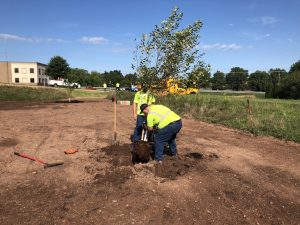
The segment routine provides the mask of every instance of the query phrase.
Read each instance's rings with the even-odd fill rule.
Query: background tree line
[[[211,88],[214,90],[222,90],[229,89],[237,91],[247,90],[263,92],[266,92],[266,97],[273,98],[283,98],[300,99],[300,60],[293,64],[288,72],[283,69],[278,68],[270,69],[268,72],[264,71],[255,71],[254,73],[248,74],[248,71],[243,69],[244,68],[236,67],[232,68],[228,74],[222,73],[224,72],[217,71],[210,80]]]
[[[137,74],[129,74],[123,75],[120,70],[115,70],[107,72],[102,73],[95,71],[88,72],[87,70],[78,68],[71,68],[66,60],[60,56],[55,56],[50,59],[45,73],[53,79],[68,79],[69,82],[75,82],[80,84],[83,86],[88,86],[99,87],[106,83],[108,87],[114,87],[119,82],[121,86],[126,87],[130,87],[132,83],[135,84],[137,83]]]

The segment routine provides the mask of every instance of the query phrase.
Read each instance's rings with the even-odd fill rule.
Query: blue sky
[[[203,60],[211,65],[213,73],[218,70],[227,73],[233,67],[238,66],[253,72],[257,70],[268,70],[272,68],[282,68],[288,70],[292,64],[300,59],[300,31],[299,27],[300,15],[300,0],[255,0],[213,0],[207,1],[193,0],[95,0],[0,0],[1,9],[0,20],[0,61],[6,61],[6,51],[8,61],[36,61],[47,64],[52,56],[59,55],[66,59],[71,67],[81,68],[91,71],[95,70],[101,72],[118,69],[124,74],[132,72],[131,66],[135,44],[134,39],[152,31],[154,26],[170,15],[172,9],[177,5],[184,14],[182,22],[183,27],[199,19],[204,23],[200,33],[199,47],[201,52],[205,53]]]

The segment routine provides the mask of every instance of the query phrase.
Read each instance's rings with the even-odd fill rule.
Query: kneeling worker
[[[147,117],[147,129],[150,131],[154,130],[154,126],[157,126],[157,130],[155,132],[154,145],[155,155],[155,159],[158,163],[163,160],[163,153],[165,144],[169,144],[170,150],[171,155],[177,155],[176,138],[177,133],[179,132],[182,127],[182,122],[180,116],[175,113],[168,108],[162,105],[153,105],[149,106],[148,104],[142,104],[140,107],[141,112],[143,112]]]

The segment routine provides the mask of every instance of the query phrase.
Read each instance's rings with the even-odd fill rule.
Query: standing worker
[[[106,82],[105,84],[104,82],[103,87],[105,92],[106,92],[107,86]]]
[[[116,90],[119,91],[120,89],[120,84],[118,83],[116,83]]]
[[[143,112],[147,117],[147,127],[148,131],[152,131],[157,125],[157,129],[155,132],[154,144],[155,158],[156,162],[161,163],[163,159],[163,154],[165,144],[169,144],[170,152],[172,156],[177,156],[176,136],[179,132],[182,127],[182,122],[180,116],[175,113],[168,108],[162,105],[153,105],[149,106],[148,104],[142,104],[140,107],[141,112]]]
[[[138,141],[141,139],[142,132],[143,128],[143,124],[145,121],[145,115],[140,111],[140,107],[142,104],[146,104],[150,105],[154,103],[155,103],[155,99],[153,95],[150,93],[145,85],[142,85],[142,89],[135,94],[133,108],[133,112],[134,120],[136,121],[136,125],[133,136],[132,140],[133,142]]]

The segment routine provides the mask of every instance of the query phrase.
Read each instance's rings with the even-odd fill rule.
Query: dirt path
[[[134,127],[130,106],[118,106],[118,132],[119,146],[112,146],[113,128],[112,114],[113,106],[111,102],[103,100],[70,104],[58,103],[40,103],[0,102],[0,224],[174,224],[300,224],[300,144],[264,137],[257,137],[227,128],[188,119],[183,120],[183,128],[178,138],[179,160],[166,156],[162,166],[151,163],[133,165],[131,161],[130,146],[130,136]],[[14,155],[15,150],[24,151],[48,162],[64,161],[64,165],[46,169],[42,165]],[[63,151],[68,148],[77,148],[79,152],[72,155],[65,155]]]

